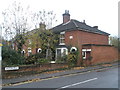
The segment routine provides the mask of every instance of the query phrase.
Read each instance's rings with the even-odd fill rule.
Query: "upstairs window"
[[[65,45],[65,32],[61,32],[60,35],[60,45]]]

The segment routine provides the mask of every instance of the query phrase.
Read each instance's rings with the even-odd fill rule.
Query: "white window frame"
[[[76,52],[77,50],[77,48],[76,47],[72,47],[70,50],[71,53],[74,48]]]
[[[31,52],[32,54],[32,51],[30,47],[28,47],[28,55],[29,57]]]
[[[57,50],[60,49],[61,49],[61,58],[63,55],[64,49],[66,50],[66,55],[68,55],[68,49],[64,47],[64,48],[56,48],[56,60],[57,58]]]
[[[25,50],[24,49],[20,52],[23,53],[23,51],[25,55]]]
[[[42,49],[40,48],[38,48],[37,53],[41,53],[42,51]],[[41,52],[38,51],[41,50]]]
[[[29,44],[33,44],[32,43],[31,39],[28,39]]]
[[[91,52],[91,49],[82,49],[82,56],[83,56],[85,52],[85,57],[82,58],[85,59],[86,59],[86,52],[89,51]]]
[[[65,43],[61,43],[61,40],[65,40],[65,36],[64,38],[62,37],[63,38],[60,37],[59,41],[59,45],[65,45]],[[65,32],[60,32],[60,35],[65,35]]]
[[[83,59],[86,59],[86,51],[82,51],[82,56],[83,56],[85,52],[85,57],[84,55]]]
[[[82,51],[91,51],[91,49],[82,49]]]

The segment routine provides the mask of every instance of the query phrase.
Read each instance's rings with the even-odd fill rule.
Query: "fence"
[[[3,79],[8,78],[13,78],[27,75],[31,75],[38,74],[49,71],[60,70],[61,68],[61,70],[69,67],[68,66],[67,64],[62,64],[52,63],[50,64],[43,64],[31,65],[19,66],[19,69],[17,70],[5,70],[5,67],[2,67],[2,77]]]

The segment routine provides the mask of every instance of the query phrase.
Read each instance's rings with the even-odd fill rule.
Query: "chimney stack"
[[[41,30],[45,30],[46,28],[46,27],[45,23],[41,23],[40,22],[39,27]]]
[[[69,21],[70,21],[70,17],[69,10],[65,10],[65,13],[63,15],[63,23],[65,23]]]

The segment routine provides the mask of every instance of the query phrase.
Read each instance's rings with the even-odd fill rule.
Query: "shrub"
[[[25,63],[28,64],[33,64],[37,63],[38,59],[43,58],[45,58],[45,55],[41,53],[38,53],[31,55],[26,58]]]
[[[76,52],[69,52],[68,56],[67,57],[67,62],[69,66],[70,67],[74,67],[77,63],[78,55],[78,51],[74,51]]]
[[[16,65],[20,65],[24,63],[24,56],[23,56],[16,51],[7,46],[3,46],[2,51],[2,64],[3,66]]]
[[[67,55],[63,55],[65,56],[59,58],[56,62],[57,63],[66,63],[67,61]]]
[[[40,64],[44,64],[49,63],[49,60],[44,58],[41,58],[37,60],[37,63]]]

